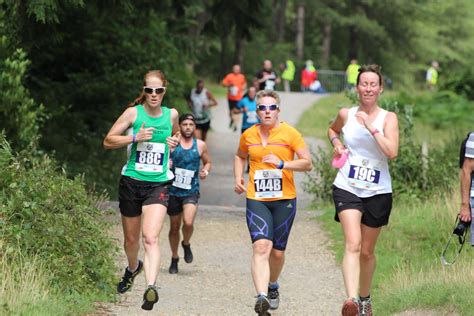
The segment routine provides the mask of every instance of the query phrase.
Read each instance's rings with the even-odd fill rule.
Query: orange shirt
[[[292,161],[297,150],[307,147],[301,135],[296,129],[284,122],[280,122],[278,127],[271,129],[267,145],[263,147],[259,129],[260,124],[257,124],[248,129],[241,135],[239,147],[241,152],[248,153],[250,162],[249,183],[247,189],[247,198],[256,200],[269,201],[287,199],[292,199],[296,197],[296,191],[293,178],[293,171],[284,169],[280,170],[273,164],[261,162],[264,156],[272,153],[284,161]]]
[[[229,100],[238,101],[242,99],[244,90],[246,84],[246,80],[244,75],[240,73],[238,74],[232,73],[228,73],[222,81],[222,84],[229,87],[230,86],[234,86],[228,89],[227,97]]]

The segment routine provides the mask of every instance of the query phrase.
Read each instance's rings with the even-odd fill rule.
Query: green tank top
[[[133,132],[137,134],[144,121],[146,128],[151,127],[155,128],[153,135],[151,140],[131,144],[131,148],[126,168],[122,174],[139,180],[151,182],[165,182],[173,179],[174,175],[169,169],[169,148],[166,142],[166,138],[172,135],[171,110],[166,107],[162,107],[162,115],[158,117],[152,117],[147,114],[142,104],[136,106],[137,112],[137,117],[132,126]]]

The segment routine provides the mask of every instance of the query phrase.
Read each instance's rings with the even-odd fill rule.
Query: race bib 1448
[[[267,170],[257,170],[254,175],[255,197],[260,198],[278,198],[283,196],[282,191],[282,170],[276,169],[271,169]]]
[[[135,165],[135,169],[146,172],[163,172],[163,161],[165,150],[165,144],[161,143],[143,142],[139,142],[137,145]]]

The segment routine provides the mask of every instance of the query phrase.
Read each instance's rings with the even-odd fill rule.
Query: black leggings
[[[296,213],[296,198],[292,199],[289,199],[273,201],[262,201],[247,199],[246,208],[246,213],[247,225],[251,236],[252,242],[254,242],[260,239],[267,239],[273,241],[273,248],[285,251],[291,229]]]

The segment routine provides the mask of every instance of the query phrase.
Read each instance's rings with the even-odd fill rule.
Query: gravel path
[[[195,226],[195,232],[191,242],[195,258],[193,264],[186,264],[182,258],[179,263],[179,274],[171,275],[167,272],[171,256],[167,239],[168,223],[164,226],[161,236],[162,258],[160,273],[158,279],[160,299],[152,312],[143,312],[140,307],[145,284],[143,275],[138,276],[131,291],[119,297],[115,304],[101,304],[99,314],[119,315],[253,315],[254,291],[250,270],[251,244],[245,222],[245,197],[233,193],[232,164],[240,133],[228,129],[228,113],[226,100],[219,100],[219,105],[213,109],[212,131],[209,135],[208,144],[213,162],[213,169],[208,179],[202,183],[201,200]],[[286,264],[280,279],[281,289],[281,307],[271,315],[338,315],[344,296],[342,275],[328,246],[329,240],[313,217],[320,215],[317,211],[309,211],[309,198],[302,190],[303,174],[295,174],[298,192],[298,212],[289,241]],[[294,126],[303,111],[319,99],[319,95],[296,93],[281,93],[282,101],[281,118]],[[118,215],[114,230],[118,244],[122,245],[122,233]],[[125,256],[121,250],[117,263],[120,268],[127,264]],[[319,143],[313,139],[306,139],[313,147]]]

